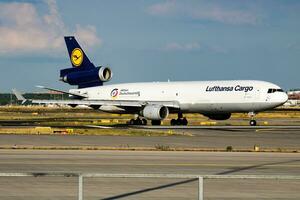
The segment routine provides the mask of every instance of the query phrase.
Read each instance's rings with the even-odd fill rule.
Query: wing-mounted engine
[[[67,83],[71,85],[78,85],[79,88],[88,87],[98,86],[103,85],[103,82],[106,82],[112,79],[112,72],[110,68],[108,67],[104,67],[100,66],[98,67],[92,68],[88,70],[81,70],[78,68],[70,68],[64,69],[60,71],[60,80]]]
[[[215,113],[213,114],[202,114],[205,116],[211,119],[216,120],[226,120],[230,118],[231,117],[231,113]]]
[[[165,119],[169,115],[169,111],[168,108],[162,105],[149,105],[145,106],[141,113],[141,115],[147,119],[152,120],[161,120]]]

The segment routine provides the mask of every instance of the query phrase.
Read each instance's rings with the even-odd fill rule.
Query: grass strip
[[[7,145],[1,145],[0,149],[5,149],[26,150],[106,150],[127,151],[184,151],[205,152],[247,152],[266,153],[270,152],[279,153],[300,153],[300,149],[296,149],[270,148],[261,149],[258,151],[253,150],[255,149],[233,149],[229,151],[225,148],[186,148],[176,147],[158,148],[157,146],[153,147],[123,147],[91,146],[41,146],[19,145],[15,145],[11,146]]]

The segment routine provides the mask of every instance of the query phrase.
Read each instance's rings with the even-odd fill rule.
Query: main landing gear
[[[138,117],[139,118],[133,119],[132,119],[128,122],[130,126],[131,125],[147,125],[147,120],[143,118],[144,119],[142,119]],[[161,125],[161,120],[151,120],[151,125],[157,125],[157,126]]]
[[[132,119],[127,123],[130,125],[147,125],[147,120],[144,118],[137,117],[136,119]],[[161,120],[151,120],[151,125],[153,125],[157,126],[161,125]]]
[[[256,120],[255,119],[255,113],[253,112],[249,112],[249,114],[248,114],[251,118],[250,122],[249,123],[250,126],[256,126],[257,124]]]
[[[138,117],[135,119],[131,119],[129,122],[130,125],[147,125],[147,120],[143,118],[144,119],[142,119]]]
[[[178,118],[176,119],[172,119],[170,123],[171,123],[171,126],[180,125],[185,125],[185,127],[188,123],[187,119],[185,117],[184,118],[182,113],[178,113]]]

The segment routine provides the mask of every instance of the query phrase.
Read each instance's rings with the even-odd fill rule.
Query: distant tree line
[[[59,94],[41,93],[27,93],[23,95],[26,99],[45,99],[58,100],[62,100],[69,99],[68,95],[66,94]],[[11,93],[0,93],[0,105],[9,105],[11,104],[18,105],[22,102],[17,101],[17,99],[15,95]]]

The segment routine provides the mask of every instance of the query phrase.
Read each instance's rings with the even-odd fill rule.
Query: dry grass
[[[17,134],[44,135],[56,134],[67,135],[100,135],[121,136],[170,136],[175,135],[177,134],[171,131],[150,131],[131,129],[107,129],[81,128],[70,129],[62,128],[61,129],[48,127],[40,127],[8,128],[1,128],[0,126],[0,134]]]
[[[50,108],[39,106],[5,106],[0,108],[0,125],[5,125],[9,123],[20,125],[33,126],[69,127],[79,128],[88,125],[110,125],[125,124],[130,119],[135,116],[127,114],[125,115],[104,113],[98,110],[73,108]],[[185,114],[185,116],[189,121],[189,125],[248,125],[249,121],[249,116],[245,113],[234,113],[230,120],[220,121],[210,120],[206,117],[200,114]],[[289,123],[292,124],[292,121],[300,121],[300,111],[284,111],[275,111],[259,113],[256,118],[261,121],[261,124],[267,125],[269,119],[291,119]],[[169,125],[172,118],[177,118],[177,114],[170,114],[168,118],[162,122],[165,125]]]

